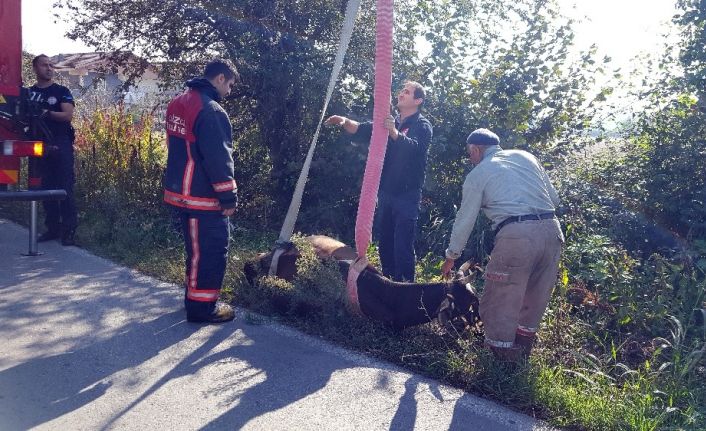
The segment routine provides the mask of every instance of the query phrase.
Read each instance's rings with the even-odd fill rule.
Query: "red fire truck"
[[[44,140],[52,137],[41,117],[41,108],[30,102],[28,90],[22,86],[21,0],[0,0],[0,26],[2,33],[0,40],[0,201],[30,201],[30,228],[29,255],[37,255],[37,201],[63,198],[67,195],[64,190],[41,190],[41,181],[37,161],[44,153]],[[28,190],[20,190],[21,158],[28,157]]]

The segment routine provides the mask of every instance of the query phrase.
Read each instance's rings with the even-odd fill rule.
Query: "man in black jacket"
[[[431,123],[421,114],[420,110],[425,98],[425,91],[421,84],[408,80],[397,95],[397,107],[400,114],[395,118],[391,116],[385,120],[385,127],[389,132],[387,147],[381,178],[378,196],[378,216],[380,236],[379,250],[383,274],[397,281],[414,281],[415,274],[415,261],[414,246],[422,189],[424,182],[428,150],[433,134]],[[352,135],[351,140],[357,142],[369,142],[372,134],[372,122],[359,123],[345,117],[335,115],[328,118],[324,124],[339,126]]]
[[[228,60],[212,60],[206,65],[203,76],[186,82],[187,90],[169,103],[166,115],[166,127],[168,138],[168,158],[164,181],[164,201],[179,211],[186,250],[185,308],[188,320],[192,322],[206,322],[217,323],[234,319],[234,311],[229,305],[217,302],[224,276],[229,242],[229,217],[234,214],[237,202],[237,187],[234,177],[234,168],[231,124],[227,114],[218,102],[229,94],[238,77],[235,67]]]

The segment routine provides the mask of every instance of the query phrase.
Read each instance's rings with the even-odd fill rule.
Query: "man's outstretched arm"
[[[355,121],[342,116],[334,115],[325,120],[324,125],[333,125],[341,127],[349,134],[354,134],[358,131],[359,123]]]

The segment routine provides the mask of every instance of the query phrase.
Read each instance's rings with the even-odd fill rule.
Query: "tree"
[[[498,2],[482,2],[487,8],[478,8],[478,2],[419,2],[420,15],[428,16],[422,24],[431,29],[425,34],[432,47],[431,53],[418,64],[434,98],[426,109],[434,125],[434,140],[430,154],[429,173],[426,183],[424,211],[422,217],[425,224],[422,249],[430,249],[437,254],[442,253],[460,195],[461,187],[467,168],[463,162],[465,137],[476,127],[488,127],[498,132],[505,148],[518,147],[530,150],[546,162],[556,161],[583,142],[598,101],[586,98],[596,77],[606,62],[596,63],[593,51],[582,53],[575,59],[570,58],[569,51],[573,42],[572,21],[562,17],[554,1],[508,2],[501,9]],[[488,243],[477,237],[469,242],[482,248]],[[482,259],[484,250],[478,249],[472,252]],[[476,229],[474,235],[483,237],[483,229]],[[481,218],[479,227],[488,227],[488,223]]]
[[[706,47],[706,0],[679,0],[676,5],[682,12],[674,18],[674,23],[681,27],[682,35],[682,41],[681,46],[680,61],[684,69],[686,82],[689,86],[693,87],[700,96],[702,108],[706,109],[706,50],[703,48]]]
[[[237,62],[244,83],[226,104],[236,130],[237,169],[249,215],[273,224],[281,222],[319,115],[337,44],[345,1],[303,0],[204,0],[187,3],[175,0],[113,0],[60,0],[60,4],[69,10],[76,25],[70,34],[101,50],[134,51],[146,60],[161,63],[164,79],[174,82],[199,72],[199,65],[214,55],[229,57]],[[590,52],[573,62],[567,54],[572,41],[571,22],[562,17],[554,0],[404,0],[396,2],[395,71],[393,82],[398,85],[405,79],[417,79],[431,90],[426,112],[435,126],[425,198],[429,228],[433,216],[452,220],[464,171],[462,142],[473,127],[486,126],[497,130],[507,145],[529,147],[541,152],[567,149],[591,116],[585,95],[593,73],[599,69]],[[367,150],[366,146],[352,147],[337,129],[323,132],[300,215],[300,229],[326,231],[350,238]],[[339,86],[328,111],[363,119],[371,118],[374,53],[374,1],[364,0]],[[431,54],[421,59],[417,51],[417,35],[423,35],[432,46]]]
[[[34,57],[34,55],[26,51],[22,51],[22,78],[23,86],[27,87],[32,84],[35,80],[35,76],[32,65],[32,61]]]
[[[651,71],[660,78],[642,92],[649,97],[652,104],[637,114],[635,123],[626,132],[628,140],[625,159],[616,164],[615,175],[616,182],[626,185],[625,194],[633,206],[650,216],[657,223],[667,227],[683,237],[702,238],[706,236],[706,148],[706,66],[704,48],[706,41],[706,0],[681,0],[676,3],[680,11],[673,19],[673,23],[680,32],[681,38],[677,52],[669,51],[658,63],[659,71]]]
[[[60,3],[69,10],[76,23],[71,35],[103,51],[134,51],[146,60],[162,64],[162,77],[168,82],[178,82],[191,75],[197,75],[202,64],[214,55],[235,59],[244,83],[226,105],[233,119],[236,135],[247,132],[251,141],[241,143],[250,146],[263,146],[268,149],[267,160],[271,164],[270,177],[272,187],[260,192],[271,193],[282,207],[288,203],[284,191],[291,190],[303,146],[312,134],[312,125],[317,119],[331,68],[320,66],[332,64],[345,3],[319,0],[284,1],[264,0],[245,0],[184,2],[175,0],[122,0],[107,2],[96,0],[77,1],[65,0]],[[353,43],[354,46],[371,46],[373,26],[365,24],[373,18],[364,8]],[[367,53],[367,61],[357,62],[362,66],[371,61],[372,53]],[[360,73],[360,67],[352,66],[351,72]],[[136,74],[147,65],[137,64]]]

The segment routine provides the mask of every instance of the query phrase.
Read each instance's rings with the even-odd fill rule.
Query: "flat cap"
[[[499,145],[499,138],[496,134],[489,130],[484,128],[480,128],[475,130],[468,136],[466,141],[466,145],[481,145],[488,146]]]

